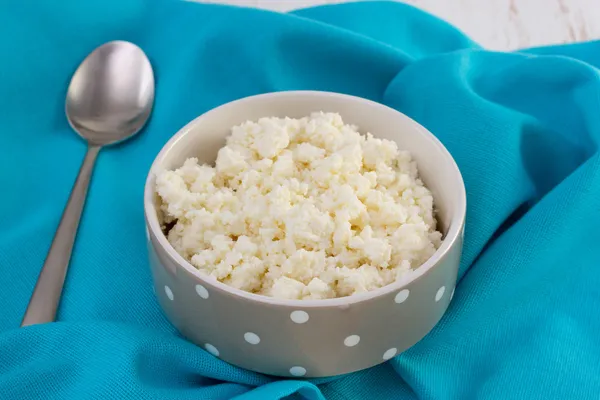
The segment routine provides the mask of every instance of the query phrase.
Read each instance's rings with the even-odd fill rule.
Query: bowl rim
[[[454,247],[463,231],[466,215],[466,191],[461,173],[454,159],[444,145],[428,130],[416,121],[401,112],[390,107],[361,97],[334,92],[307,90],[291,90],[287,91],[271,92],[244,97],[218,106],[203,113],[189,122],[170,138],[154,159],[147,175],[144,188],[144,212],[146,225],[149,230],[149,235],[153,236],[162,249],[176,265],[201,284],[217,290],[226,292],[233,296],[268,305],[303,309],[341,306],[345,306],[375,299],[400,290],[425,275],[439,264]],[[282,299],[253,293],[232,287],[213,278],[204,275],[173,248],[161,230],[153,200],[155,192],[152,186],[155,171],[159,168],[158,164],[175,145],[182,138],[213,113],[224,108],[238,106],[248,102],[269,97],[296,97],[298,96],[321,96],[336,97],[344,100],[361,102],[366,106],[385,108],[389,111],[397,114],[420,129],[416,129],[442,151],[446,168],[451,168],[457,180],[458,201],[447,233],[440,246],[430,258],[416,269],[406,274],[400,279],[390,284],[370,291],[337,298],[300,300],[296,299]]]

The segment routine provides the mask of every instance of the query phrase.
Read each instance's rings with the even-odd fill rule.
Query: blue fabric
[[[0,238],[0,399],[280,399],[508,399],[597,399],[600,392],[600,251],[596,249],[600,219],[600,42],[500,53],[485,51],[450,25],[406,5],[387,3],[359,3],[308,9],[285,15],[256,10],[178,2],[138,0],[67,0],[47,2],[0,0]],[[314,381],[278,380],[230,366],[184,340],[162,315],[152,293],[145,244],[142,204],[143,181],[156,152],[182,125],[212,107],[250,94],[293,89],[320,89],[358,95],[392,106],[427,126],[450,150],[463,173],[469,198],[464,257],[455,298],[443,320],[424,340],[386,364],[353,375]],[[63,113],[65,90],[76,65],[96,46],[113,39],[133,40],[148,53],[157,72],[156,109],[146,130],[133,140],[100,154],[56,323],[19,329],[19,324],[85,150],[85,144],[69,129]]]

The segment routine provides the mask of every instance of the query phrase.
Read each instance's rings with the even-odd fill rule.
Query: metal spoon
[[[149,118],[152,109],[154,97],[154,78],[151,64],[142,50],[132,43],[121,41],[113,41],[98,47],[84,60],[75,73],[69,86],[66,101],[66,115],[71,126],[88,144],[87,152],[58,227],[21,324],[23,326],[54,321],[62,290],[89,184],[96,158],[101,148],[127,139],[139,132]]]

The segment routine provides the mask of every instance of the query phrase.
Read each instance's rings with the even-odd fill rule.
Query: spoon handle
[[[53,240],[22,321],[21,326],[26,326],[54,321],[61,295],[79,223],[96,159],[101,146],[89,145],[83,162]]]

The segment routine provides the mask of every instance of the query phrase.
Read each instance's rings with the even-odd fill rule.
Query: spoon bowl
[[[123,41],[113,41],[98,47],[85,59],[76,71],[69,86],[65,108],[67,119],[72,127],[88,144],[88,149],[41,271],[22,321],[21,326],[50,322],[54,321],[61,295],[80,219],[97,155],[102,147],[126,140],[141,130],[150,116],[154,99],[154,78],[151,64],[142,50],[134,44]]]
[[[151,64],[142,50],[132,43],[123,41],[113,41],[100,46],[85,59],[75,73],[69,86],[66,101],[66,113],[68,121],[75,131],[90,143],[98,145],[108,145],[125,140],[138,132],[144,125],[150,115],[154,98],[154,78]]]

